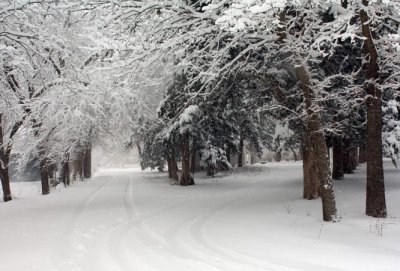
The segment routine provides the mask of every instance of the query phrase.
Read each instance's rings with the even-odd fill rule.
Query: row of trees
[[[333,177],[340,180],[345,172],[351,172],[355,151],[359,148],[364,152],[367,165],[366,214],[376,217],[386,217],[386,208],[382,156],[385,151],[394,159],[398,153],[398,121],[399,87],[398,82],[399,62],[399,1],[358,1],[220,1],[148,1],[120,7],[121,17],[138,31],[145,25],[148,40],[157,45],[158,56],[170,55],[175,60],[175,78],[161,107],[159,117],[165,124],[146,130],[152,133],[144,147],[149,149],[148,155],[156,154],[161,161],[165,156],[170,160],[179,157],[176,150],[181,149],[182,171],[181,184],[185,186],[190,154],[200,150],[203,161],[212,161],[204,166],[215,167],[217,163],[229,165],[226,154],[235,151],[240,154],[243,139],[249,139],[257,148],[265,139],[272,146],[277,138],[268,133],[275,124],[269,120],[287,121],[294,134],[287,142],[301,142],[304,162],[304,198],[322,197],[324,221],[334,221],[338,220],[328,154],[327,143],[334,146],[334,160]],[[156,27],[151,32],[146,26],[150,19]],[[382,142],[382,124],[384,131],[384,151]],[[189,118],[187,110],[195,113]],[[177,178],[176,174],[170,174],[170,178]],[[262,121],[268,124],[258,126]]]
[[[54,1],[50,0],[24,1],[7,0],[0,3],[0,166],[0,176],[2,184],[4,201],[12,200],[9,169],[11,162],[15,163],[21,172],[33,160],[40,169],[43,195],[50,193],[50,185],[62,182],[66,185],[77,179],[91,178],[91,150],[93,144],[102,143],[104,139],[116,135],[124,123],[134,123],[134,115],[141,109],[137,106],[138,94],[119,85],[117,80],[106,69],[112,69],[110,59],[121,59],[126,51],[116,51],[119,40],[111,40],[102,34],[101,27],[105,27],[100,18],[95,18],[80,1]],[[146,101],[141,99],[142,107],[146,107]]]
[[[34,159],[40,164],[44,194],[49,193],[47,174],[56,171],[57,178],[64,179],[70,168],[72,178],[81,172],[81,165],[90,165],[90,147],[109,138],[127,139],[127,146],[137,146],[140,150],[142,167],[162,168],[167,160],[169,178],[182,185],[195,184],[192,175],[196,153],[200,153],[202,166],[212,175],[219,169],[232,169],[230,162],[234,153],[238,158],[238,166],[242,165],[244,141],[249,142],[258,153],[265,147],[276,151],[301,149],[303,159],[304,199],[322,198],[323,220],[338,221],[332,178],[340,179],[351,170],[357,147],[367,163],[367,216],[386,217],[386,210],[382,155],[387,155],[395,161],[400,155],[399,91],[400,1],[343,0],[339,1],[184,0],[172,1],[150,0],[146,1],[78,0],[54,1],[50,0],[8,1],[0,6],[0,109],[1,123],[0,174],[5,202],[10,199],[8,168],[11,159],[17,160],[21,168]],[[331,174],[328,151],[333,146],[333,170]]]

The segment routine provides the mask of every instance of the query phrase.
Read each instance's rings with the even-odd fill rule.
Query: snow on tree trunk
[[[382,155],[382,92],[376,81],[380,76],[379,72],[378,55],[373,39],[369,24],[370,19],[366,11],[369,1],[367,0],[361,0],[365,8],[360,10],[360,16],[362,31],[364,38],[364,53],[370,58],[367,67],[365,89],[368,96],[367,101],[367,173],[366,196],[366,214],[375,217],[387,217],[385,194],[384,177]]]
[[[194,181],[190,173],[190,147],[189,136],[187,133],[183,135],[182,136],[181,150],[182,158],[182,173],[180,181],[180,185],[183,186],[194,185]]]
[[[333,141],[333,150],[332,161],[333,166],[332,169],[332,178],[335,180],[342,180],[344,176],[343,161],[343,150],[342,141],[340,136],[334,136]]]
[[[314,151],[314,160],[316,164],[318,180],[320,184],[320,195],[322,200],[323,218],[324,221],[337,221],[338,218],[332,179],[330,171],[330,167],[329,158],[324,135],[322,128],[320,112],[319,108],[315,101],[315,95],[311,87],[309,74],[304,65],[296,66],[296,73],[301,85],[307,112],[307,119],[309,138]]]

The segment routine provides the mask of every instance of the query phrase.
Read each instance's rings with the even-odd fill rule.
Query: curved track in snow
[[[4,266],[5,270],[78,271],[285,271],[310,270],[352,270],[363,261],[363,270],[374,270],[384,262],[386,270],[397,267],[400,262],[397,256],[400,250],[398,246],[400,231],[395,228],[385,227],[386,239],[377,236],[371,229],[375,222],[361,215],[348,222],[323,224],[320,220],[320,201],[305,201],[300,198],[301,184],[301,168],[299,164],[276,164],[272,166],[260,166],[215,179],[196,176],[196,186],[182,187],[169,185],[164,174],[131,170],[113,170],[103,171],[90,181],[80,183],[58,193],[53,193],[49,196],[20,200],[0,206],[0,214],[10,219],[0,225],[0,229],[17,241],[7,250],[0,248],[0,254],[9,259]],[[345,204],[340,205],[341,200],[357,197],[357,190],[344,194],[347,188],[340,182],[338,192],[339,209],[344,208]],[[347,202],[352,215],[362,212],[363,205]],[[364,186],[355,174],[349,187]],[[26,255],[23,262],[17,260],[20,254]],[[390,222],[396,225],[400,222],[395,218]]]

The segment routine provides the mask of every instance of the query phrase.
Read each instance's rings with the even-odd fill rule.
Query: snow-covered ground
[[[400,270],[400,170],[396,170],[390,163],[386,162],[386,178],[388,218],[380,220],[364,216],[365,186],[365,166],[361,166],[354,175],[346,175],[346,179],[335,183],[338,209],[342,217],[341,223],[326,223],[321,220],[321,200],[310,201],[302,199],[301,163],[287,163],[283,162],[252,166],[240,170],[231,175],[206,178],[201,172],[195,176],[196,185],[189,187],[170,186],[165,174],[149,171],[142,172],[137,169],[107,170],[99,172],[95,178],[72,186],[66,189],[59,188],[47,196],[40,196],[39,183],[12,183],[12,190],[17,199],[0,205],[0,270],[31,271],[110,271],[114,270],[139,271],[188,271],[319,270],[372,270]]]

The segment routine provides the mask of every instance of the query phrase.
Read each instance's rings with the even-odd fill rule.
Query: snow
[[[301,163],[288,162],[259,164],[235,170],[233,174],[219,174],[217,178],[206,178],[203,173],[195,173],[196,185],[188,187],[170,186],[165,174],[152,171],[141,171],[137,168],[101,170],[93,179],[75,184],[67,189],[58,189],[47,196],[39,196],[39,183],[12,183],[12,188],[17,199],[0,205],[0,240],[1,270],[36,271],[62,271],[159,270],[196,271],[309,270],[397,270],[400,263],[400,197],[399,172],[386,160],[385,165],[388,212],[388,219],[375,219],[364,215],[365,187],[365,165],[361,166],[354,175],[346,175],[346,179],[335,183],[338,207],[342,220],[338,223],[326,223],[321,220],[321,201],[302,200]]]

